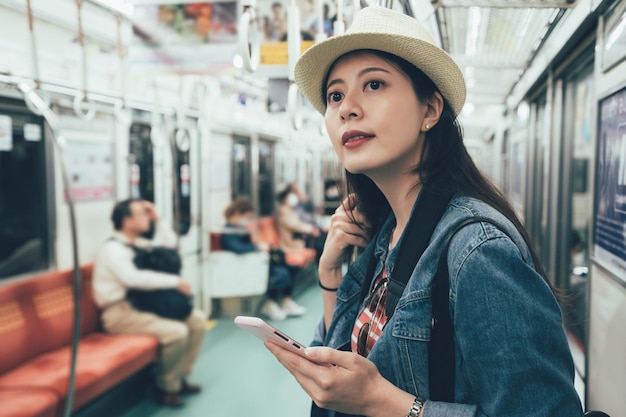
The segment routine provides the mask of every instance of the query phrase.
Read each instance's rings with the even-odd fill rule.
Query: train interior
[[[338,183],[341,193],[344,174],[325,132],[324,121],[293,84],[293,65],[300,53],[314,43],[344,31],[360,8],[379,4],[419,19],[462,69],[468,89],[467,101],[459,117],[470,154],[513,204],[535,244],[554,288],[564,295],[561,307],[576,369],[576,388],[586,410],[602,410],[612,416],[626,416],[626,250],[626,193],[626,84],[626,0],[402,0],[382,2],[331,0],[166,2],[157,0],[0,0],[0,334],[12,342],[0,348],[0,402],[12,401],[34,375],[20,372],[20,366],[59,351],[57,385],[63,394],[58,398],[39,391],[16,408],[43,403],[41,414],[11,414],[7,416],[174,416],[307,415],[312,401],[259,341],[232,324],[235,315],[259,315],[268,280],[267,258],[229,254],[219,248],[219,236],[225,226],[224,209],[237,196],[249,197],[259,226],[266,224],[271,235],[278,192],[295,183],[315,208],[313,214],[319,225],[328,225],[337,202],[333,186]],[[96,255],[113,230],[109,220],[114,203],[130,197],[148,199],[177,233],[184,278],[191,283],[194,304],[207,314],[206,334],[192,378],[203,386],[202,394],[187,399],[184,409],[162,408],[151,399],[146,376],[156,348],[148,343],[122,366],[86,386],[80,376],[81,346],[96,358],[110,358],[97,349],[98,313],[90,296],[90,275]],[[301,342],[308,345],[323,310],[314,257],[299,264],[294,297],[308,312],[275,324]],[[280,34],[268,26],[275,4],[280,5],[286,23]],[[34,295],[29,310],[20,310],[22,300]]]

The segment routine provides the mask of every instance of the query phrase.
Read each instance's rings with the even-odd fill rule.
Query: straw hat
[[[345,34],[332,37],[309,48],[300,58],[295,67],[295,81],[304,95],[322,115],[326,110],[326,102],[322,98],[322,85],[329,69],[336,59],[348,52],[361,49],[379,50],[398,56],[411,63],[425,73],[435,84],[451,106],[454,113],[458,116],[464,104],[466,96],[466,85],[461,70],[448,54],[436,45],[434,40],[425,27],[414,18],[386,8],[370,6],[363,9],[356,15],[353,22]]]

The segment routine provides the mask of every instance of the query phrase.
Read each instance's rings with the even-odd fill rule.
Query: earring
[[[427,131],[429,128],[430,130],[430,125],[428,124],[427,123],[425,127]]]

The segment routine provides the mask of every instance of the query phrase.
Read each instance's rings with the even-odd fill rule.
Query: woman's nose
[[[340,106],[339,111],[340,117],[344,120],[348,120],[352,118],[356,118],[361,117],[363,112],[358,100],[354,95],[346,94]]]

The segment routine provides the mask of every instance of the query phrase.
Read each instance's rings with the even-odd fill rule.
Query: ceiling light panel
[[[448,51],[457,61],[462,66],[493,66],[499,68],[524,68],[545,35],[550,25],[550,21],[556,9],[517,9],[479,8],[475,7],[465,8],[446,8],[438,10],[444,17]]]

